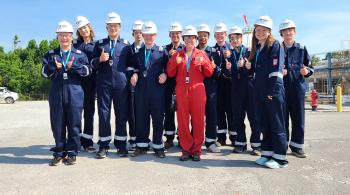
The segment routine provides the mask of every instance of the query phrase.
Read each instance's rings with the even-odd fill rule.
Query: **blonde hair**
[[[254,32],[252,37],[251,52],[249,56],[249,61],[252,61],[255,56],[257,51],[256,49],[257,43],[258,45],[258,40],[255,35],[256,31],[255,33],[256,28],[255,26],[253,33]],[[268,48],[270,48],[275,40],[275,38],[273,37],[271,29],[270,30],[270,34],[266,40],[265,45],[267,45]]]
[[[90,37],[92,41],[93,41],[93,40],[95,36],[95,34],[92,27],[90,23],[88,24],[87,24],[90,30]],[[78,42],[79,41],[83,40],[83,38],[80,33],[78,29],[76,32]]]

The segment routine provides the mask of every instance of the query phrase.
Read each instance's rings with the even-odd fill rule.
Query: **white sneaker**
[[[287,167],[289,165],[287,164],[280,164],[274,160],[272,159],[270,160],[269,161],[265,163],[265,166],[272,169],[283,168]]]
[[[269,159],[265,157],[261,157],[254,162],[257,164],[262,166],[266,166],[265,165],[269,160]]]
[[[219,153],[222,151],[215,145],[217,144],[212,144],[207,148],[207,152],[208,151],[212,153]]]

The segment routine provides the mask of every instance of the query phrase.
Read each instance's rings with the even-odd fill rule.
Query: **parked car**
[[[5,103],[11,104],[15,103],[15,102],[18,98],[18,93],[13,92],[9,91],[6,87],[0,87],[0,102],[7,102]]]

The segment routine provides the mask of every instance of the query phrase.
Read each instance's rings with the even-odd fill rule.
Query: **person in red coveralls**
[[[186,26],[182,36],[185,44],[185,48],[175,53],[170,59],[167,66],[167,73],[169,77],[176,77],[176,88],[175,88],[177,100],[177,118],[179,129],[180,144],[182,147],[182,154],[180,157],[180,161],[187,161],[190,157],[194,161],[200,161],[201,147],[204,141],[204,121],[206,97],[205,88],[203,83],[204,77],[210,77],[213,73],[214,69],[213,65],[205,53],[205,52],[195,48],[197,41],[197,30],[192,26]],[[189,126],[191,120],[192,127],[192,134],[189,127]]]

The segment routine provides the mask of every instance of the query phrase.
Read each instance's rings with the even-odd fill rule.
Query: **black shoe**
[[[96,155],[97,160],[98,159],[102,159],[106,158],[108,154],[108,150],[106,149],[99,149],[99,150]]]
[[[256,156],[261,156],[261,148],[259,147],[255,147],[251,149],[253,150],[250,152],[251,155]]]
[[[303,150],[304,149],[297,148],[296,149],[292,149],[292,153],[291,154],[299,158],[306,158],[307,156]]]
[[[139,156],[147,153],[147,151],[139,148],[135,148],[137,149],[130,155],[133,157]]]
[[[174,146],[174,144],[173,140],[166,140],[164,144],[165,149],[168,149]]]
[[[128,155],[128,151],[127,150],[123,148],[124,149],[118,149],[117,153],[119,156],[120,157],[126,157]]]
[[[68,156],[65,162],[66,165],[73,165],[77,163],[77,161],[76,156],[72,155],[70,156]]]
[[[226,145],[226,140],[220,140],[220,139],[216,141],[222,146],[226,146],[227,144]]]
[[[233,153],[242,153],[247,150],[247,146],[244,146],[239,145],[235,146],[235,148],[233,149]]]
[[[194,154],[192,157],[192,161],[196,161],[197,162],[201,160],[200,155],[198,155]]]
[[[190,159],[190,155],[187,153],[182,153],[182,154],[179,159],[181,161],[188,161]]]
[[[55,157],[49,162],[49,166],[57,166],[62,163],[63,159],[62,157]]]
[[[164,150],[157,150],[159,151],[155,151],[155,156],[159,158],[165,158],[166,157],[165,154]]]

